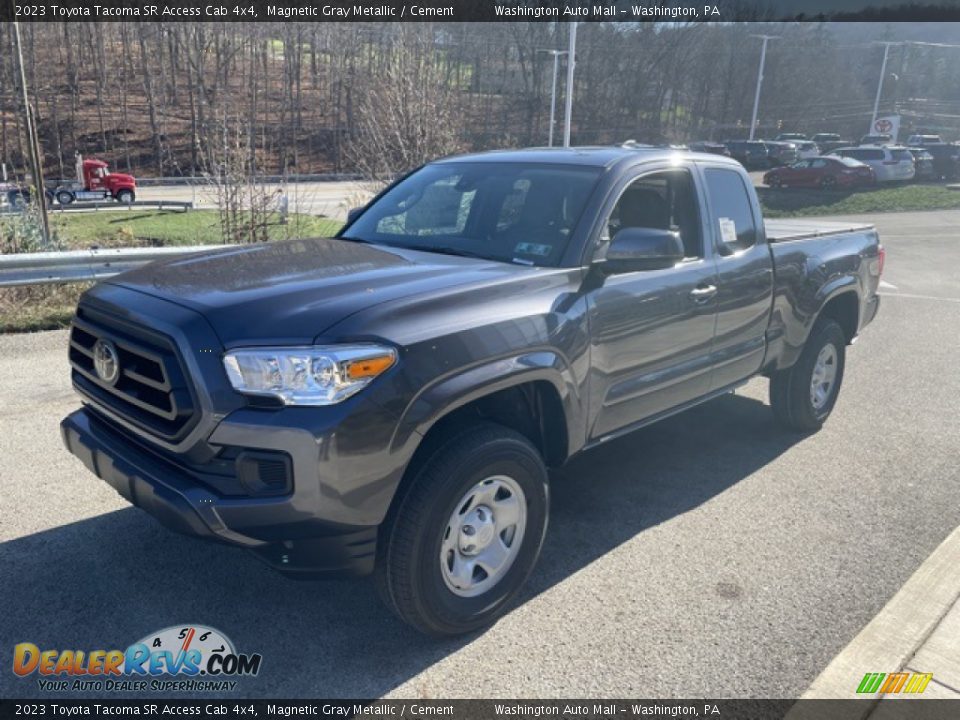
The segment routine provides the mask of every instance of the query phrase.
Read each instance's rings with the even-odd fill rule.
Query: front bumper
[[[89,470],[106,482],[128,501],[147,512],[171,530],[196,537],[223,542],[248,549],[277,570],[294,577],[351,576],[367,574],[373,570],[376,551],[377,525],[348,525],[305,514],[292,495],[283,497],[223,497],[206,487],[183,468],[133,441],[99,417],[91,409],[83,408],[69,415],[60,423],[63,441],[69,451],[80,459]]]

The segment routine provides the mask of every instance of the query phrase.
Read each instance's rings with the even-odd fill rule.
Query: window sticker
[[[552,246],[544,244],[531,243],[521,242],[516,245],[514,250],[515,254],[532,255],[543,257],[548,257],[552,251]]]
[[[737,233],[735,221],[733,219],[725,217],[719,217],[718,220],[722,243],[732,245],[737,243]]]

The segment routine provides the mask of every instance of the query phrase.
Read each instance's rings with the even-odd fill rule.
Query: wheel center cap
[[[481,505],[473,509],[464,519],[461,526],[459,543],[461,552],[467,555],[475,555],[488,546],[492,541],[496,533],[496,527],[492,511],[486,506]]]

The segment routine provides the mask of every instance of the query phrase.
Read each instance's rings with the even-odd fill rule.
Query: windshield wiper
[[[449,255],[488,260],[492,260],[492,258],[467,250],[460,248],[448,246],[411,246],[410,249]]]
[[[336,239],[352,242],[366,244],[376,245],[381,243],[376,243],[372,241],[361,238],[348,236],[338,236]]]

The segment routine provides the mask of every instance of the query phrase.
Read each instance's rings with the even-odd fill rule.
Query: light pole
[[[766,53],[768,41],[772,39],[778,39],[780,36],[762,35],[754,35],[751,37],[757,37],[763,40],[760,63],[758,72],[754,103],[749,135],[749,140],[754,140],[758,114],[759,102],[764,70]]]
[[[566,85],[564,138],[563,147],[570,147],[571,122],[572,114],[573,88],[575,61],[577,22],[573,22],[570,28]]]
[[[549,123],[548,146],[552,148],[554,135],[555,121],[556,90],[558,71],[558,63],[560,55],[566,55],[568,51],[552,50],[539,50],[539,51],[553,56],[553,65],[551,91],[550,120]]]
[[[881,67],[880,76],[871,119],[867,134],[871,134],[875,132],[874,128],[877,118],[879,107],[885,76],[885,70],[887,65],[889,50],[891,45],[897,45],[902,43],[886,41],[882,43],[884,46],[884,53]]]

